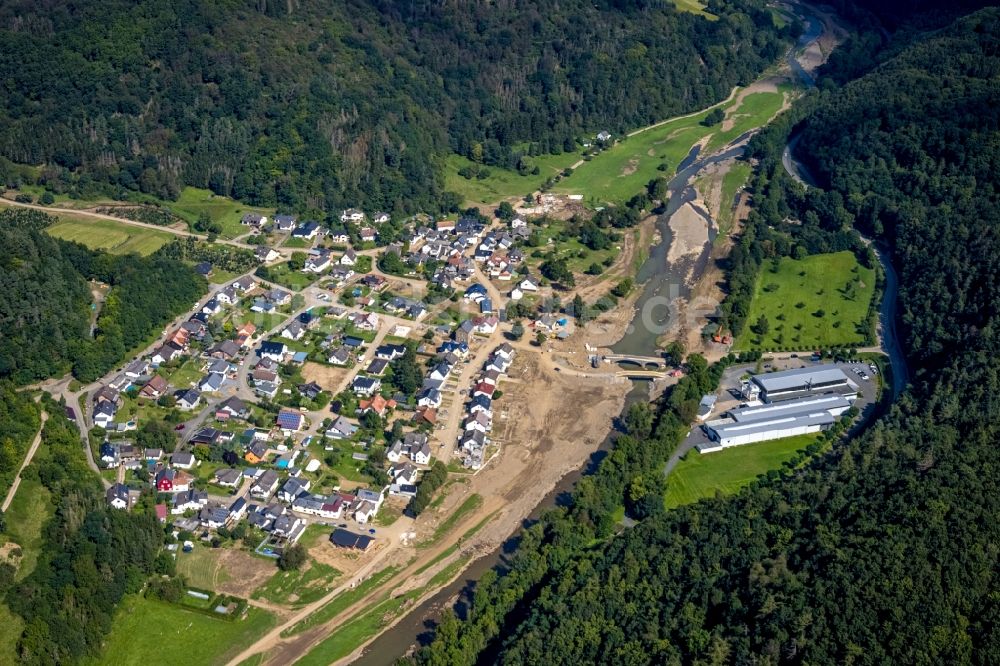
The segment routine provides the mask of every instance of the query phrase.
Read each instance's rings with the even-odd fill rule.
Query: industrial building
[[[839,367],[824,366],[785,371],[753,376],[741,384],[741,395],[748,402],[738,407],[730,409],[720,418],[706,422],[703,428],[709,440],[697,445],[699,452],[705,453],[745,444],[819,432],[832,426],[850,407],[859,394],[859,388]]]
[[[810,396],[826,394],[838,394],[849,400],[855,399],[858,394],[858,386],[837,366],[819,366],[802,368],[778,372],[756,375],[743,382],[741,389],[742,396],[745,400],[769,403],[797,399]]]

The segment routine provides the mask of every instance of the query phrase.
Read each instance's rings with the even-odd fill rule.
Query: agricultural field
[[[91,249],[106,251],[113,254],[122,254],[135,253],[145,256],[153,253],[177,236],[168,232],[129,225],[108,220],[66,216],[60,215],[61,221],[47,228],[47,233],[61,239],[80,243]]]
[[[732,447],[716,452],[704,454],[692,450],[678,464],[668,476],[665,502],[668,509],[697,501],[704,498],[714,497],[716,492],[732,494],[770,470],[780,469],[783,463],[795,457],[797,453],[815,440],[816,434],[810,434]]]
[[[776,262],[766,262],[761,270],[745,328],[737,340],[734,348],[742,350],[763,349],[810,349],[863,344],[867,316],[875,288],[875,271],[861,266],[852,252],[843,251],[837,253],[813,255],[800,260],[784,257]]]
[[[230,620],[214,617],[206,613],[188,610],[178,605],[131,595],[121,605],[110,633],[107,637],[101,658],[85,663],[111,665],[171,663],[223,664],[231,656],[260,636],[275,624],[274,615],[252,606],[243,620]]]
[[[726,112],[726,119],[721,123],[708,128],[700,123],[708,113],[706,109],[693,115],[668,121],[625,138],[575,169],[572,174],[555,185],[553,192],[565,194],[582,194],[587,202],[593,205],[622,202],[644,189],[649,181],[655,178],[672,176],[694,144],[709,137],[708,151],[714,150],[752,128],[762,125],[782,107],[784,92],[761,92],[746,95],[738,104],[735,100],[721,106]]]
[[[174,213],[186,220],[189,224],[193,224],[202,213],[207,213],[211,220],[219,223],[222,227],[221,237],[232,238],[247,233],[250,229],[241,225],[240,220],[246,212],[256,212],[271,217],[275,212],[271,209],[249,206],[224,196],[217,196],[209,190],[190,187],[185,187],[176,201],[163,201],[162,203]]]
[[[531,174],[523,176],[515,171],[488,166],[489,176],[482,179],[474,178],[468,179],[458,173],[462,169],[475,164],[462,155],[451,155],[444,161],[445,189],[459,194],[463,199],[463,203],[468,205],[485,204],[494,204],[506,199],[520,198],[535,191],[550,177],[556,175],[581,159],[580,153],[573,152],[556,155],[547,155],[528,158],[532,165],[539,167],[540,173],[536,175]]]

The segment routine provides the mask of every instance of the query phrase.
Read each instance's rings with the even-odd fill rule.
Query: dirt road
[[[0,511],[5,512],[7,511],[19,487],[21,480],[21,476],[25,468],[29,465],[37,450],[41,442],[42,433],[46,422],[48,418],[47,412],[42,411],[40,415],[40,424],[39,429],[28,450],[15,478],[0,507]]]

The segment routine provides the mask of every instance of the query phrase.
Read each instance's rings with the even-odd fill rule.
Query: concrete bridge
[[[647,356],[623,354],[608,354],[603,357],[605,361],[616,363],[631,363],[646,368],[653,367],[666,369],[668,366],[667,360],[662,357]]]
[[[670,375],[666,371],[648,370],[637,370],[621,370],[616,373],[615,377],[630,379],[661,379],[666,378]]]

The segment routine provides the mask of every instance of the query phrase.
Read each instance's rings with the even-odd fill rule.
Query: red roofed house
[[[385,412],[389,409],[395,408],[397,405],[396,401],[392,399],[386,399],[377,393],[371,400],[362,400],[358,402],[359,410],[363,413],[370,411],[374,412],[380,416],[384,416]]]

